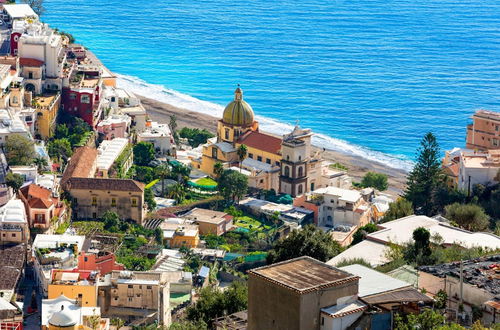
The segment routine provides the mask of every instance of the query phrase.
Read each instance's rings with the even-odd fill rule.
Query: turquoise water
[[[146,1],[126,2],[115,0],[46,0],[43,20],[54,26],[71,33],[82,43],[89,47],[109,68],[120,75],[120,84],[144,95],[202,112],[219,115],[224,105],[231,100],[237,83],[244,89],[246,99],[253,107],[264,129],[283,134],[297,121],[318,133],[314,142],[325,147],[344,151],[382,162],[393,167],[408,168],[420,139],[427,131],[434,131],[444,149],[464,145],[465,127],[473,110],[483,108],[500,111],[500,1],[476,0],[428,0],[424,1],[392,0],[321,1],[317,0],[281,1],[252,0],[248,1],[211,0],[201,1]]]

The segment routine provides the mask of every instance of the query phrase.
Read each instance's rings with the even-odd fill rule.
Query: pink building
[[[103,135],[104,140],[111,140],[115,138],[127,138],[129,135],[129,130],[131,123],[131,118],[127,115],[111,115],[102,121],[97,125],[97,129],[98,133]]]
[[[91,271],[99,271],[101,275],[105,275],[115,270],[123,270],[126,268],[121,264],[117,263],[114,253],[104,251],[100,251],[96,253],[91,253],[81,252],[78,258],[78,269],[82,270]]]

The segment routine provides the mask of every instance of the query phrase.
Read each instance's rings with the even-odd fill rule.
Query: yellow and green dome
[[[235,91],[235,97],[233,101],[228,104],[224,110],[222,121],[226,124],[237,126],[251,126],[254,121],[254,113],[252,107],[248,103],[243,100],[243,91],[238,87]]]

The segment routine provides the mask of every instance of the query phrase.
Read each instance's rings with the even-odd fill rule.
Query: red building
[[[18,54],[18,46],[19,38],[21,37],[22,33],[18,32],[12,32],[10,38],[10,51],[12,56],[17,56]]]
[[[107,274],[114,270],[124,270],[125,268],[123,265],[116,263],[116,259],[114,254],[109,252],[89,253],[81,252],[78,258],[78,270],[95,271],[99,271],[101,275]]]
[[[101,76],[102,70],[98,65],[77,65],[76,69],[71,75],[68,82],[63,86],[62,93],[62,98],[61,105],[63,110],[67,113],[81,118],[95,129],[99,121],[102,119],[101,98],[103,83]]]

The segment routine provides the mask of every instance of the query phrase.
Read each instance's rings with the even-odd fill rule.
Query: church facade
[[[214,167],[217,162],[221,162],[224,168],[240,170],[244,174],[248,176],[249,186],[255,188],[268,190],[273,189],[277,192],[289,194],[294,197],[331,184],[332,172],[323,163],[320,152],[313,154],[311,144],[312,131],[308,129],[302,129],[297,125],[291,133],[285,135],[281,138],[259,131],[259,123],[255,120],[253,109],[243,98],[243,91],[238,87],[235,91],[234,100],[229,103],[224,110],[222,118],[218,122],[216,141],[209,142],[202,147],[202,154],[200,158],[192,160],[193,166],[214,177]],[[243,161],[240,168],[240,161],[236,150],[243,144],[247,147],[247,156]]]

